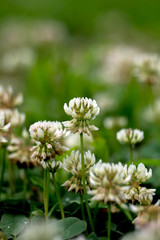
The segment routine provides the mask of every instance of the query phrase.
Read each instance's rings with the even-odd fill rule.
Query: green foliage
[[[23,215],[18,215],[4,214],[1,219],[0,226],[0,227],[4,233],[6,233],[11,235],[16,236],[20,233],[25,229],[29,222],[29,220]]]
[[[64,239],[69,239],[78,235],[86,230],[87,226],[86,222],[74,217],[69,217],[65,219],[59,221],[59,225],[63,228],[63,239],[66,240]]]

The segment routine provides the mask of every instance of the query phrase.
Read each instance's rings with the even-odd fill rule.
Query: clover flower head
[[[122,239],[123,240],[136,240],[134,239],[139,240],[159,240],[160,238],[160,224],[159,220],[158,222],[151,221],[147,226],[140,230],[135,231],[131,233],[125,235]]]
[[[122,116],[118,116],[120,117],[108,117],[104,119],[104,124],[105,128],[111,129],[114,128],[118,128],[126,126],[128,122],[127,118]]]
[[[141,187],[140,184],[145,182],[152,177],[152,169],[147,170],[143,163],[140,163],[137,168],[134,164],[131,164],[127,169],[127,165],[124,166],[124,177],[130,176],[129,188],[125,194],[126,194],[126,199],[131,200],[132,200],[133,203],[136,200],[140,202],[142,206],[143,205],[148,205],[152,202],[153,198],[153,195],[155,195],[155,189],[148,189],[145,187]]]
[[[141,205],[146,206],[146,205],[150,205],[153,199],[153,197],[155,194],[156,189],[148,189],[145,187],[141,187],[139,190],[139,195],[138,199]]]
[[[160,58],[158,55],[154,54],[140,54],[135,60],[135,66],[133,72],[133,74],[137,77],[140,82],[148,83],[149,84],[154,84],[158,82],[160,77]]]
[[[9,153],[8,158],[20,168],[32,168],[35,166],[37,166],[37,162],[32,159],[31,158],[31,153],[30,149],[32,145],[32,144],[29,138],[28,132],[25,130],[23,130],[22,135],[22,137],[18,137],[12,134],[10,140],[10,142],[7,148],[7,149]],[[24,131],[26,132],[25,135],[25,139],[24,136]]]
[[[69,115],[73,117],[74,118],[70,121],[67,121],[63,122],[63,124],[66,128],[66,130],[68,130],[74,133],[78,132],[81,133],[86,133],[89,135],[90,135],[90,131],[98,130],[98,128],[93,125],[90,125],[90,120],[95,119],[95,118],[99,113],[100,109],[97,104],[96,101],[89,98],[82,98],[78,97],[71,100],[70,99],[69,106],[67,106],[66,102],[64,105],[64,109],[67,115]]]
[[[160,119],[160,100],[159,98],[155,100],[154,103],[153,103],[146,108],[143,113],[143,114],[145,121],[147,121],[151,123],[154,122],[158,122]]]
[[[20,93],[16,95],[15,95],[12,87],[10,86],[9,86],[6,88],[4,88],[4,87],[0,85],[0,108],[4,108],[11,109],[18,106],[22,104],[23,100],[23,96],[22,93]]]
[[[62,230],[59,226],[57,222],[52,220],[47,225],[46,222],[40,221],[40,222],[29,225],[25,230],[23,236],[23,240],[54,240],[52,239],[58,240],[62,240],[61,233],[62,235]]]
[[[105,51],[101,54],[103,57],[101,66],[102,66],[99,72],[100,77],[102,78],[103,82],[107,82],[109,84],[123,84],[128,82],[128,81],[132,76],[132,71],[134,67],[134,61],[140,53],[139,49],[135,48],[136,47],[128,46],[119,45],[115,46],[111,46],[107,52]]]
[[[78,149],[77,151],[72,151],[70,156],[66,155],[68,156],[64,159],[63,160],[63,169],[72,175],[73,176],[62,185],[68,188],[68,191],[74,190],[77,193],[79,190],[82,194],[83,192],[83,188],[82,173],[81,158],[81,154]],[[95,156],[89,151],[88,151],[84,153],[84,159],[85,171],[85,175],[86,179],[85,180],[86,186],[88,190],[90,189],[89,182],[89,170],[95,163]]]
[[[65,133],[62,128],[62,124],[61,123],[56,121],[57,122],[43,121],[39,121],[30,126],[29,130],[31,138],[35,139],[36,145],[31,148],[31,150],[33,153],[31,157],[33,159],[38,160],[36,161],[48,160],[55,157],[56,154],[59,155],[68,150],[66,147],[61,144],[62,137],[63,137]]]
[[[136,184],[140,184],[145,182],[152,177],[152,169],[149,169],[149,172],[147,169],[144,165],[143,163],[139,163],[137,167],[133,164],[129,165],[128,169],[126,164],[124,167],[124,175],[127,176],[125,175],[130,175],[131,177],[131,182],[133,179],[133,182],[136,181]]]
[[[117,133],[117,140],[122,144],[126,144],[135,145],[137,143],[141,142],[144,138],[144,132],[137,129],[132,129],[128,128],[130,129],[123,129],[118,132]]]
[[[8,123],[10,122],[11,123],[11,127],[19,126],[23,124],[25,120],[25,114],[23,113],[21,113],[17,110],[19,109],[6,109],[8,108],[0,110],[0,112],[4,112],[5,118],[5,122]]]
[[[123,192],[127,190],[129,188],[125,185],[127,185],[130,179],[130,176],[126,176],[124,179],[124,169],[123,165],[119,162],[118,164],[102,163],[101,159],[100,161],[91,168],[89,172],[89,179],[92,189],[89,193],[94,196],[91,200],[102,201],[105,203],[109,202],[116,203],[122,203],[125,199]]]
[[[52,173],[54,173],[58,171],[58,170],[62,168],[62,162],[58,161],[54,159],[51,161],[41,161],[40,163],[43,168],[48,170]]]
[[[7,140],[3,135],[3,133],[8,132],[11,124],[9,123],[5,125],[5,117],[3,112],[1,112],[0,115],[0,143],[6,143],[7,141]]]
[[[7,73],[13,73],[20,70],[26,70],[31,67],[32,67],[35,62],[36,58],[36,55],[33,49],[28,47],[18,47],[20,48],[12,49],[10,50],[5,52],[2,56],[1,63],[1,70]]]
[[[55,140],[56,139],[60,139],[62,136],[64,132],[63,131],[62,126],[60,122],[43,121],[39,121],[30,126],[29,132],[30,132],[31,137],[37,141],[42,142],[51,142]]]
[[[134,219],[133,223],[135,224],[137,230],[138,229],[142,229],[152,222],[159,222],[160,220],[160,201],[158,200],[156,204],[147,206],[141,207],[138,212],[138,216]]]
[[[99,92],[94,95],[94,99],[95,99],[97,103],[100,108],[101,112],[104,112],[113,111],[114,108],[115,110],[117,106],[117,102],[116,99],[112,96],[106,93],[106,91],[104,92]]]

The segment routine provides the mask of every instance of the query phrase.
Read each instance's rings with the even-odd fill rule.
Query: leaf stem
[[[14,192],[14,175],[13,177],[14,172],[14,168],[11,160],[8,160],[8,166],[9,178],[10,190],[10,194],[11,196]]]
[[[92,219],[91,212],[90,214],[90,209],[89,207],[87,194],[86,187],[85,178],[86,180],[85,176],[85,172],[84,157],[84,153],[83,138],[83,133],[80,133],[80,137],[81,149],[81,157],[82,173],[83,188],[84,194],[85,202],[88,216],[90,225],[91,227],[92,232],[96,231],[94,229],[94,225]]]
[[[24,171],[24,178],[23,182],[24,180],[23,187],[23,194],[24,200],[26,200],[27,188],[27,172],[25,168]]]
[[[3,186],[4,176],[6,164],[6,147],[5,147],[1,149],[1,172],[0,187],[0,200],[1,198],[2,190]]]
[[[84,208],[83,203],[83,195],[80,193],[82,192],[79,193],[80,199],[81,208],[82,218],[85,222],[86,221],[85,218]]]
[[[133,161],[133,146],[131,145],[129,146],[130,156],[130,162],[132,165]]]
[[[110,240],[111,232],[111,205],[112,204],[108,203],[108,238],[106,239]]]
[[[61,198],[60,196],[59,187],[57,183],[55,178],[55,174],[53,172],[52,177],[53,175],[53,180],[56,192],[56,194],[59,206],[61,212],[61,216],[63,220],[65,217],[64,211]]]
[[[49,173],[50,174],[48,170],[46,169],[44,169],[44,207],[46,222],[48,222],[48,212],[49,198],[49,185],[50,177]]]

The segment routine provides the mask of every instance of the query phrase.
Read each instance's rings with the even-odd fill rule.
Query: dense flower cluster
[[[160,120],[160,99],[158,99],[160,98],[156,99],[152,105],[150,105],[144,110],[143,115],[145,120],[152,123],[153,122],[159,122]]]
[[[98,130],[98,128],[93,125],[90,125],[90,120],[95,119],[95,118],[99,113],[100,110],[95,100],[90,99],[86,98],[75,98],[71,100],[70,99],[69,106],[67,106],[66,102],[64,105],[64,109],[67,115],[69,115],[73,117],[74,118],[70,121],[67,121],[63,122],[63,123],[66,128],[66,130],[68,130],[74,133],[78,132],[81,133],[86,133],[89,135],[90,135],[90,131]]]
[[[144,132],[137,129],[123,129],[118,132],[117,133],[117,140],[122,144],[126,144],[135,145],[137,143],[141,142],[144,138]]]
[[[23,95],[20,93],[16,95],[14,94],[13,89],[13,88],[9,86],[10,87],[5,88],[2,86],[0,86],[0,113],[3,112],[5,116],[5,123],[11,123],[11,127],[18,126],[23,124],[25,120],[25,114],[18,111],[17,107],[22,104],[23,100]]]
[[[5,116],[5,120],[7,124],[9,122],[11,123],[11,127],[16,127],[14,126],[22,125],[24,123],[25,119],[25,115],[24,113],[20,113],[18,110],[18,109],[4,109],[0,110],[0,112],[4,112]]]
[[[53,220],[47,224],[41,220],[37,223],[34,223],[27,227],[24,232],[23,236],[23,240],[54,240],[52,239],[62,240],[61,233],[62,235],[62,229],[60,228],[58,224],[55,220],[53,222]]]
[[[56,172],[61,168],[62,168],[62,162],[58,161],[53,159],[54,160],[48,161],[41,161],[40,163],[43,168],[48,170],[52,173],[54,174]]]
[[[83,189],[82,174],[81,155],[79,151],[72,151],[71,155],[66,157],[67,158],[63,159],[63,169],[69,173],[73,174],[71,175],[73,176],[62,185],[63,186],[64,186],[68,188],[68,191],[74,190],[77,193],[79,190],[82,194],[83,193]],[[88,191],[90,189],[89,182],[89,170],[95,163],[95,156],[89,151],[88,151],[84,153],[84,161],[85,169],[86,185]]]
[[[9,50],[9,51],[5,53],[2,57],[1,63],[1,67],[0,67],[2,71],[9,73],[15,72],[21,69],[24,70],[30,68],[35,63],[36,57],[35,53],[33,49],[28,47],[21,47],[17,49],[15,49]]]
[[[107,54],[105,50],[102,55],[104,55],[102,63],[102,68],[101,68],[99,73],[101,78],[106,82],[107,80],[107,83],[112,84],[127,83],[129,79],[130,80],[132,76],[132,72],[134,68],[135,60],[140,53],[139,49],[135,48],[136,47],[119,45],[117,46],[111,46],[107,52]]]
[[[19,168],[31,168],[37,165],[37,162],[31,159],[31,153],[30,149],[32,145],[30,141],[28,132],[24,129],[22,133],[22,137],[18,137],[12,134],[11,137],[10,142],[7,148],[7,149],[9,152],[8,158],[14,163],[16,163]]]
[[[10,127],[10,123],[9,123],[5,125],[5,117],[3,112],[1,113],[0,114],[0,134],[6,132],[8,131]],[[3,136],[0,135],[0,143],[6,143],[7,141],[7,139],[2,135]]]
[[[120,128],[126,126],[128,122],[127,118],[122,116],[118,116],[120,117],[108,117],[104,119],[104,123],[103,121],[105,127],[110,129],[114,128],[117,129],[115,128]]]
[[[154,54],[142,54],[136,58],[135,61],[134,74],[138,79],[139,81],[144,82],[150,84],[154,84],[159,81],[160,75],[160,59],[158,55]]]
[[[0,108],[7,108],[11,109],[18,106],[22,104],[23,100],[23,95],[20,93],[15,96],[13,90],[14,89],[10,86],[6,88],[5,88],[2,86],[0,86]]]
[[[128,168],[126,164],[124,167],[124,178],[126,178],[128,176],[132,177],[131,178],[129,182],[129,188],[126,192],[126,199],[131,200],[132,200],[133,203],[135,200],[139,201],[141,205],[148,205],[152,202],[153,198],[153,195],[155,195],[155,189],[147,189],[146,187],[142,187],[139,185],[145,182],[150,178],[152,177],[152,171],[150,168],[149,171],[145,168],[144,164],[140,163],[137,167],[133,164],[131,164]]]
[[[39,121],[30,126],[30,128],[29,130],[31,138],[35,140],[36,144],[36,146],[34,146],[30,149],[33,153],[31,157],[33,159],[42,162],[40,161],[46,160],[44,161],[51,159],[51,158],[55,158],[56,154],[59,155],[60,155],[67,150],[67,148],[61,144],[62,137],[64,136],[64,132],[62,128],[62,124],[61,123],[56,121],[57,122],[43,121]]]
[[[148,224],[150,224],[150,222],[160,222],[160,201],[158,200],[156,204],[147,206],[143,206],[143,208],[141,205],[140,209],[136,209],[138,210],[138,216],[134,219],[133,223],[135,224],[136,228],[136,229],[140,229],[146,227],[147,227]]]
[[[102,163],[101,159],[97,164],[90,169],[89,174],[90,175],[89,180],[92,188],[94,189],[90,191],[90,195],[91,194],[95,196],[91,199],[93,200],[102,201],[105,203],[109,202],[114,203],[120,203],[124,201],[125,197],[124,192],[127,191],[130,178],[130,176],[126,176],[124,179],[124,169],[123,165],[119,162],[118,164]]]
[[[146,226],[148,227],[144,227],[142,230],[138,230],[132,233],[130,233],[126,235],[121,239],[124,240],[136,240],[134,239],[139,240],[159,240],[160,238],[160,222],[151,222],[151,223]]]

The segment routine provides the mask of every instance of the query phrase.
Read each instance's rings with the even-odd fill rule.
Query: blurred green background
[[[128,127],[139,128],[145,131],[145,148],[141,147],[142,156],[155,158],[159,157],[159,136],[158,132],[159,126],[157,123],[152,125],[144,121],[143,110],[151,103],[151,91],[150,87],[141,84],[131,77],[128,82],[112,85],[112,79],[108,79],[100,74],[107,52],[112,46],[133,46],[142,50],[157,53],[160,51],[160,13],[159,15],[160,3],[158,0],[150,1],[141,0],[141,1],[116,0],[118,1],[92,0],[79,1],[71,0],[62,0],[56,1],[52,0],[40,1],[5,0],[1,1],[0,14],[0,83],[7,86],[8,84],[13,86],[16,92],[24,92],[24,103],[20,111],[26,112],[26,124],[27,128],[34,122],[40,120],[57,120],[62,121],[68,119],[63,109],[64,103],[75,97],[84,96],[99,99],[100,104],[104,106],[102,111],[95,121],[100,130],[96,135],[98,142],[94,143],[98,156],[101,157],[105,147],[106,155],[107,156],[114,152],[116,160],[123,160],[127,151],[118,144],[115,137],[117,128],[115,131],[106,130],[103,124],[104,119],[108,116],[117,116],[122,115],[128,118]],[[114,107],[108,103],[108,95],[114,102]],[[120,155],[118,151],[120,149],[125,152]],[[152,146],[150,152],[148,146]]]

